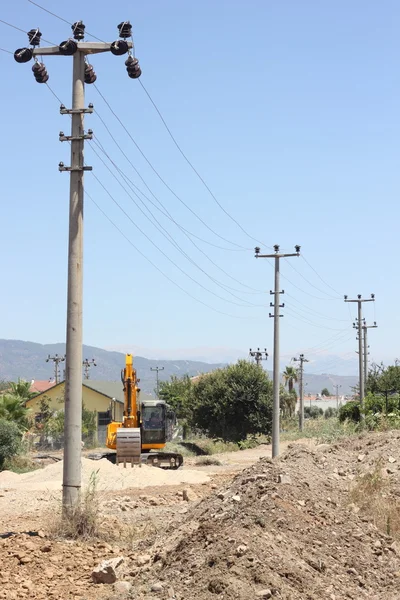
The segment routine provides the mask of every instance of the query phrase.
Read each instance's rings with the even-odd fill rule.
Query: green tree
[[[61,438],[64,434],[64,429],[65,415],[64,410],[59,410],[52,414],[51,418],[48,421],[46,427],[46,433],[56,438]],[[97,429],[96,416],[96,412],[88,410],[83,404],[82,409],[82,437],[93,437]]]
[[[170,381],[161,381],[159,385],[159,397],[170,405],[175,412],[178,419],[185,419],[188,415],[188,402],[192,386],[192,382],[189,376],[185,375],[180,378],[172,374]]]
[[[395,364],[385,367],[383,363],[379,365],[375,363],[372,364],[368,374],[366,385],[366,391],[375,394],[384,393],[385,391],[396,392],[400,393],[400,366],[396,360]]]
[[[20,430],[26,430],[29,426],[29,418],[30,409],[27,408],[25,404],[25,400],[19,396],[17,396],[10,394],[4,394],[0,396],[0,419],[6,420],[15,423]]]
[[[283,418],[289,418],[293,416],[295,412],[297,400],[297,394],[294,388],[290,392],[286,390],[284,386],[280,385],[280,408]]]
[[[331,395],[330,391],[326,387],[322,389],[321,394],[323,396],[330,397]]]
[[[21,445],[22,433],[16,424],[7,420],[0,418],[0,470],[4,469],[4,464],[6,460],[11,458],[20,452]]]
[[[30,391],[31,383],[18,378],[18,382],[10,382],[10,390],[11,394],[20,398],[24,400],[28,400],[36,395],[36,393]]]
[[[192,385],[189,397],[187,414],[192,427],[212,437],[217,437],[227,441],[233,441],[237,442],[245,440],[247,436],[262,433],[268,434],[271,430],[272,412],[272,384],[266,372],[255,364],[241,359],[239,362],[201,377],[196,383]]]
[[[298,379],[298,371],[295,367],[288,365],[283,373],[283,377],[285,385],[286,386],[287,384],[289,393],[291,393],[293,389],[294,385],[294,383],[297,383]]]

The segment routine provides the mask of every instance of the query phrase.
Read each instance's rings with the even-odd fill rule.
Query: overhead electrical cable
[[[170,220],[177,226],[188,239],[195,248],[207,258],[207,260],[222,272],[228,277],[240,285],[253,291],[242,290],[223,284],[226,288],[240,293],[249,294],[265,294],[267,291],[258,290],[247,285],[231,275],[221,267],[201,248],[192,240],[188,231],[179,224],[176,220],[172,218],[165,206],[157,198],[157,200],[161,207],[157,206],[124,172],[107,153],[103,145],[99,141],[97,135],[93,142],[107,158],[120,175],[131,189],[134,188],[132,191],[137,195],[136,191],[141,194],[147,201],[151,203],[153,207]]]
[[[242,307],[247,307],[263,306],[261,305],[256,305],[240,298],[222,286],[219,281],[212,277],[189,256],[172,237],[169,233],[154,216],[150,210],[143,202],[137,193],[133,191],[138,200],[143,203],[147,211],[149,211],[155,222],[155,224],[138,204],[101,157],[97,151],[92,147],[91,149],[99,159],[105,167],[111,174],[131,199],[140,211],[180,253],[184,255],[186,259],[217,285],[229,293],[234,297],[239,300],[246,303],[247,305],[237,303],[222,297],[203,286],[184,271],[180,269],[175,262],[173,262],[184,274],[194,281],[204,289],[219,298],[227,302],[229,302]],[[142,234],[149,239],[147,235],[141,230]],[[160,252],[162,252],[160,248],[156,246]],[[164,256],[168,256],[164,253],[163,251]]]
[[[96,84],[92,84],[110,111],[119,123],[154,173],[175,198],[190,212],[210,231],[216,236],[226,242],[243,250],[249,250],[249,249],[226,238],[218,233],[211,227],[174,191],[160,174],[142,150],[122,120],[114,110],[103,94],[101,92]]]
[[[135,250],[165,278],[176,287],[192,299],[213,311],[219,314],[233,318],[248,320],[253,320],[258,319],[255,317],[233,315],[217,309],[193,295],[171,278],[155,263],[143,252],[135,245],[132,241],[120,228],[105,212],[98,204],[88,192],[84,192],[103,215],[124,238]],[[118,205],[118,204],[114,198],[114,202]]]

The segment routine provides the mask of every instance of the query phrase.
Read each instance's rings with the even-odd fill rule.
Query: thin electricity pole
[[[159,398],[159,371],[163,371],[165,367],[161,367],[157,366],[155,367],[150,367],[150,370],[156,372],[156,384],[157,394],[157,398]]]
[[[258,347],[257,350],[252,350],[250,347],[249,351],[249,355],[254,358],[258,366],[260,366],[262,360],[267,360],[268,358],[268,354],[266,348],[262,351]]]
[[[279,455],[280,414],[279,389],[280,382],[279,373],[279,318],[281,317],[279,309],[285,305],[279,305],[279,295],[284,293],[284,290],[280,291],[280,258],[284,258],[300,256],[300,245],[295,246],[296,253],[290,254],[283,254],[279,252],[279,245],[274,245],[275,254],[261,255],[259,246],[255,248],[255,258],[273,258],[275,262],[275,274],[274,291],[270,290],[270,294],[274,296],[274,303],[269,304],[275,309],[273,314],[269,313],[269,317],[274,319],[274,339],[273,362],[273,404],[272,427],[272,456],[273,458]]]
[[[364,382],[363,350],[362,331],[362,303],[375,301],[375,295],[371,294],[371,299],[362,299],[362,296],[359,294],[356,299],[348,299],[347,295],[344,296],[344,301],[347,302],[357,303],[358,307],[358,321],[357,325],[358,333],[359,351],[358,349],[359,359],[359,389],[360,399],[361,419],[364,419],[363,411],[365,391]]]
[[[339,405],[339,388],[343,387],[342,386],[338,384],[336,384],[335,383],[334,388],[336,388],[336,407],[338,411]]]
[[[85,380],[89,380],[90,376],[90,368],[93,366],[97,366],[97,365],[94,359],[88,360],[87,358],[83,361],[84,373],[84,378]]]
[[[65,356],[60,356],[56,354],[53,356],[48,355],[46,362],[54,361],[54,366],[55,380],[56,386],[59,382],[59,375],[60,377],[59,368],[59,363],[64,362],[65,360]]]
[[[300,377],[299,378],[299,390],[300,400],[299,423],[299,430],[303,432],[304,426],[304,386],[303,382],[304,366],[304,362],[309,362],[308,359],[305,359],[304,354],[300,354],[298,358],[292,358],[296,362],[300,362],[299,373]]]
[[[73,37],[55,46],[39,48],[41,34],[38,29],[29,31],[28,36],[31,48],[17,49],[13,56],[17,62],[29,62],[33,57],[35,62],[32,70],[37,83],[47,83],[49,78],[45,65],[38,61],[37,57],[50,56],[73,56],[72,99],[72,109],[67,109],[62,105],[59,112],[71,116],[71,136],[66,136],[61,132],[59,137],[60,141],[68,141],[71,145],[71,165],[66,167],[60,162],[58,170],[70,172],[70,188],[67,307],[66,349],[65,406],[63,479],[63,511],[66,516],[80,503],[81,480],[82,384],[82,318],[83,296],[83,203],[84,199],[83,172],[92,168],[84,165],[84,140],[92,138],[92,131],[84,132],[84,113],[93,113],[93,105],[86,109],[84,105],[84,91],[85,83],[90,84],[96,82],[96,76],[91,65],[86,62],[86,56],[111,51],[115,56],[130,53],[125,64],[129,76],[133,79],[139,77],[141,73],[138,61],[131,54],[133,42],[125,40],[132,37],[132,28],[129,21],[121,23],[118,27],[120,40],[111,43],[95,42],[83,42],[86,26],[80,21],[72,25]]]
[[[376,328],[378,327],[375,321],[373,325],[366,325],[365,320],[364,323],[362,327],[363,333],[364,355],[364,376],[365,386],[366,386],[368,378],[368,351],[367,330],[370,328]]]

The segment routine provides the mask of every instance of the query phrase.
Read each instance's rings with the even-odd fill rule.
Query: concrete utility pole
[[[370,328],[376,328],[378,327],[375,321],[373,325],[366,325],[366,323],[364,319],[364,324],[362,326],[363,334],[364,356],[364,379],[365,385],[366,385],[368,377],[368,353],[369,355],[368,348],[369,348],[367,340],[367,330]]]
[[[94,359],[88,360],[87,358],[83,361],[84,373],[84,378],[85,380],[89,380],[90,376],[90,369],[93,365],[94,366],[96,367],[97,365]]]
[[[60,374],[59,369],[59,365],[60,363],[65,361],[65,356],[60,356],[57,353],[53,356],[48,355],[46,362],[54,361],[54,366],[55,380],[56,386],[59,382]]]
[[[295,246],[296,253],[286,254],[279,253],[279,245],[274,245],[275,254],[261,255],[259,246],[255,248],[255,258],[273,258],[275,262],[275,280],[274,291],[270,290],[270,294],[274,296],[274,302],[269,305],[274,308],[274,314],[269,313],[269,317],[274,319],[274,339],[273,362],[273,408],[272,431],[272,456],[273,458],[279,455],[280,412],[279,391],[280,380],[279,375],[279,318],[284,315],[280,315],[279,309],[285,305],[279,305],[279,295],[284,293],[284,290],[280,291],[280,258],[284,258],[300,256],[300,245]]]
[[[343,387],[342,386],[338,384],[336,384],[335,383],[334,388],[336,388],[336,405],[337,411],[339,408],[339,388]]]
[[[304,354],[300,354],[299,358],[292,358],[296,362],[300,362],[299,373],[300,377],[299,378],[299,390],[300,400],[299,423],[299,430],[303,432],[304,424],[304,386],[303,382],[304,366],[304,362],[309,362],[308,359],[305,359]]]
[[[128,20],[118,25],[120,39],[112,43],[94,42],[83,42],[86,27],[80,20],[72,25],[73,38],[63,41],[60,45],[40,48],[41,33],[38,29],[29,31],[28,37],[31,48],[20,48],[13,55],[18,63],[28,62],[34,57],[33,75],[38,83],[46,83],[49,78],[45,65],[38,61],[37,57],[58,56],[73,56],[72,99],[72,109],[60,108],[60,113],[72,116],[71,136],[65,136],[62,131],[59,137],[60,141],[68,141],[71,145],[71,166],[65,167],[63,163],[59,163],[59,170],[70,172],[70,189],[67,306],[65,406],[63,481],[63,513],[69,515],[80,501],[81,479],[82,351],[83,259],[83,203],[84,197],[83,172],[92,168],[84,165],[84,140],[92,138],[92,131],[84,132],[84,113],[93,113],[93,106],[84,107],[84,86],[96,82],[96,76],[92,66],[86,62],[86,56],[111,51],[115,56],[130,53],[125,63],[129,77],[136,78],[140,76],[141,72],[137,59],[130,55],[134,43],[126,40],[132,37],[132,28]]]
[[[262,351],[258,347],[257,350],[252,350],[250,347],[249,351],[249,355],[254,358],[258,366],[260,366],[262,360],[267,360],[268,358],[268,354],[266,348]]]
[[[363,410],[365,392],[364,385],[365,384],[364,379],[363,355],[363,351],[362,330],[362,302],[371,302],[375,301],[375,295],[371,294],[371,299],[362,299],[362,296],[359,294],[356,299],[348,299],[347,295],[344,296],[344,301],[347,302],[357,303],[358,307],[358,324],[357,322],[359,348],[358,352],[359,356],[359,386],[361,415],[361,419],[364,419],[362,408]]]
[[[153,368],[151,366],[150,370],[156,372],[156,384],[157,394],[157,398],[159,398],[159,371],[163,371],[165,367],[161,367],[157,366]]]

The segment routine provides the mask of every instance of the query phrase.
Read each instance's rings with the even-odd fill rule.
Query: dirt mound
[[[289,600],[331,600],[367,598],[393,600],[400,598],[400,546],[393,538],[378,530],[373,521],[351,502],[349,491],[361,474],[379,468],[390,482],[392,493],[396,492],[399,482],[400,434],[396,432],[348,440],[332,446],[321,445],[312,450],[304,446],[294,444],[279,460],[263,459],[237,476],[232,483],[196,505],[185,517],[180,528],[173,527],[152,547],[152,566],[138,571],[133,583],[140,599],[166,598],[208,600],[216,598],[247,600],[254,598],[273,598]]]
[[[209,481],[208,475],[200,472],[189,470],[165,470],[145,465],[133,468],[114,465],[106,459],[94,461],[82,457],[82,486],[86,487],[94,473],[97,483],[97,488],[101,491],[131,488],[141,488],[163,484],[176,485],[183,483],[201,483]],[[63,460],[35,471],[19,475],[8,472],[0,473],[0,488],[5,488],[27,490],[60,490],[62,482]]]

